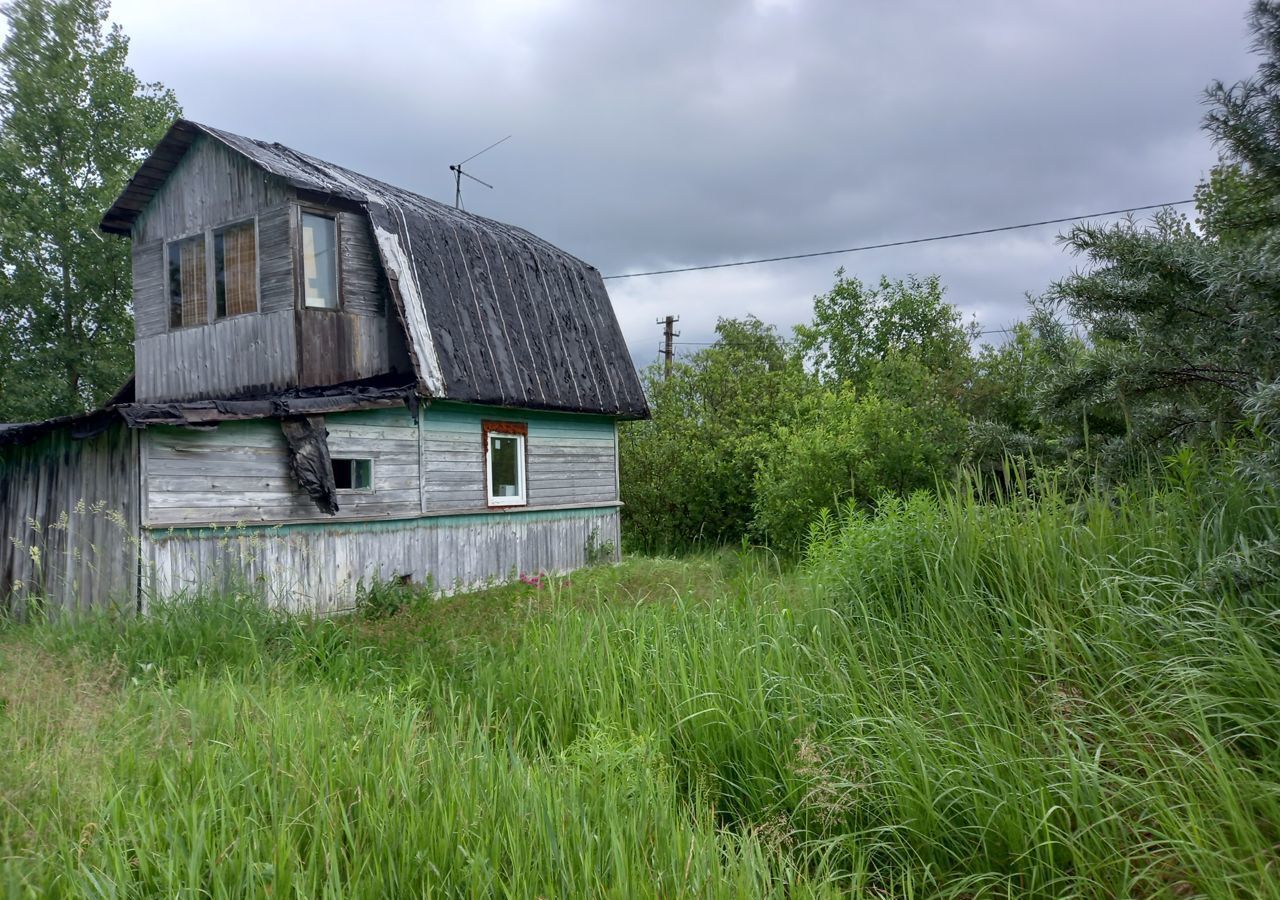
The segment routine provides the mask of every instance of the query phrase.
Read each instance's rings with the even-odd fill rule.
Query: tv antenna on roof
[[[464,176],[471,179],[488,188],[493,189],[492,185],[464,171],[462,166],[509,139],[513,135],[509,135],[497,141],[459,163],[450,165],[449,169],[454,173],[455,181],[455,208],[461,208],[461,180]]]

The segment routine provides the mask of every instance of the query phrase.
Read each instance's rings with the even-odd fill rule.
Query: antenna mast
[[[513,135],[508,135],[460,162],[449,166],[450,171],[454,173],[455,187],[455,208],[462,209],[461,198],[461,184],[464,176],[492,190],[492,185],[464,171],[463,165],[508,140]]]

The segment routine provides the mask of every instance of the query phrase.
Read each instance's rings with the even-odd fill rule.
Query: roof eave
[[[176,119],[159,143],[138,169],[99,223],[99,227],[104,233],[129,236],[136,218],[154,196],[158,188],[172,172],[202,130],[197,124],[185,119]]]

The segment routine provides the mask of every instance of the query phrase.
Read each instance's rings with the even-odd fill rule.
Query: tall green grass
[[[1276,498],[1187,453],[1133,488],[1074,496],[1049,484],[984,503],[976,485],[819,522],[802,565],[783,572],[767,553],[643,561],[443,601],[414,596],[395,617],[316,621],[272,614],[247,597],[185,598],[146,618],[12,629],[0,644],[0,736],[16,749],[0,757],[0,881],[11,895],[87,896],[804,897],[834,896],[1181,897],[1280,896],[1280,589],[1250,555],[1276,532]]]

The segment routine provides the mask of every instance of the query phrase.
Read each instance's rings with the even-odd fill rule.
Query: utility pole
[[[664,342],[660,349],[664,357],[664,378],[669,380],[672,370],[674,347],[674,338],[679,336],[679,332],[674,331],[674,323],[679,321],[679,317],[669,315],[664,318],[657,319],[655,324],[664,325]]]

